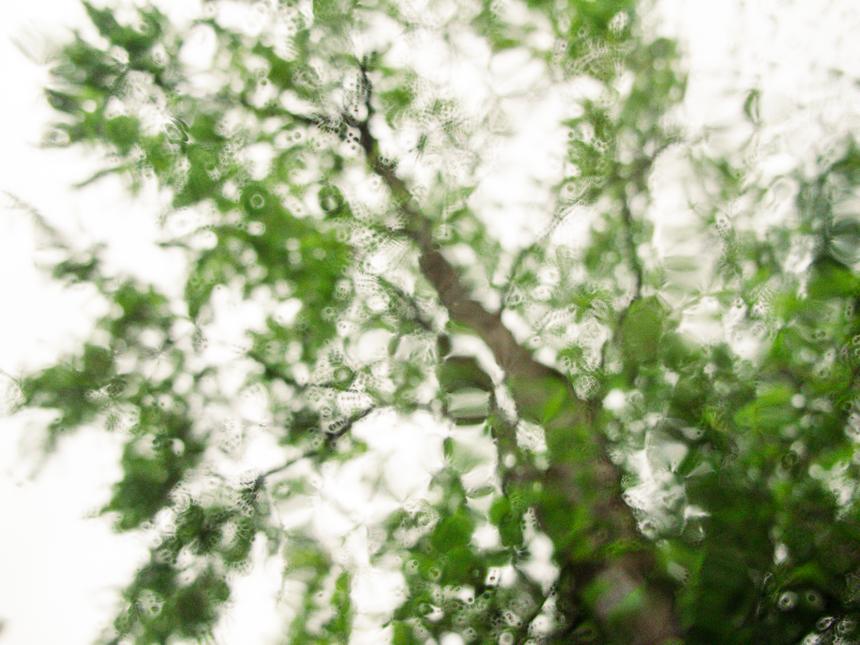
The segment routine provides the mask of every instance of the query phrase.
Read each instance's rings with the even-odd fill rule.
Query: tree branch
[[[280,465],[269,469],[260,474],[257,479],[258,484],[257,485],[258,489],[262,485],[263,481],[270,476],[283,471],[295,464],[305,459],[320,455],[320,450],[311,450],[286,461]]]
[[[305,459],[323,455],[326,451],[319,449],[312,449],[262,473],[258,476],[255,485],[256,488],[260,488],[268,477],[281,472],[289,468],[295,464]],[[329,448],[332,448],[338,439],[349,432],[355,424],[365,418],[378,409],[376,406],[371,406],[349,418],[343,427],[332,433],[327,433],[325,440]]]
[[[329,446],[331,446],[335,443],[337,439],[348,433],[354,425],[379,409],[377,406],[373,405],[360,412],[353,415],[345,422],[343,426],[334,432],[327,432],[326,440]]]
[[[410,319],[427,332],[436,335],[438,332],[434,328],[432,322],[423,315],[417,303],[413,297],[408,294],[401,288],[382,276],[374,276],[377,281],[382,285],[385,290],[390,292],[397,296],[400,300],[410,308],[412,312]]]
[[[604,368],[608,346],[617,342],[620,329],[632,305],[641,298],[644,281],[644,270],[636,246],[634,235],[634,228],[635,224],[624,186],[628,183],[639,186],[656,160],[665,150],[677,141],[669,139],[660,145],[651,157],[645,159],[637,166],[635,171],[627,178],[620,176],[617,169],[612,179],[622,185],[619,191],[620,213],[629,265],[634,277],[634,286],[632,298],[619,314],[611,338],[602,346],[599,370]]]
[[[632,305],[641,298],[641,294],[644,278],[643,268],[637,252],[633,231],[634,223],[628,201],[622,190],[620,197],[620,207],[622,226],[624,230],[624,239],[631,270],[634,276],[634,286],[632,298],[619,313],[610,337],[603,345],[601,349],[601,355],[599,369],[604,369],[608,347],[617,343],[620,330]]]
[[[512,290],[513,290],[513,283],[523,263],[531,253],[545,243],[552,235],[565,218],[564,213],[557,213],[553,218],[543,233],[531,243],[521,249],[516,255],[508,273],[508,277],[502,290],[500,311],[504,311]]]
[[[627,249],[629,262],[634,276],[634,290],[633,301],[638,300],[641,296],[641,291],[643,283],[643,270],[641,262],[639,258],[635,242],[633,229],[634,225],[632,214],[626,196],[622,194],[621,199],[621,216],[625,234],[625,242]]]
[[[473,329],[486,344],[504,371],[520,415],[544,426],[552,463],[548,471],[539,473],[546,495],[537,497],[536,512],[544,530],[555,543],[557,560],[575,574],[577,594],[593,583],[611,588],[590,605],[592,613],[609,632],[633,645],[659,643],[677,636],[679,629],[670,592],[652,580],[658,570],[653,553],[643,547],[631,509],[622,501],[619,468],[607,457],[602,442],[592,428],[588,403],[579,399],[565,375],[535,360],[502,322],[500,314],[490,312],[472,298],[455,269],[433,242],[431,220],[419,210],[406,184],[380,156],[379,144],[369,128],[373,117],[372,86],[365,63],[360,64],[366,114],[362,121],[344,113],[344,120],[359,131],[359,141],[371,171],[383,180],[406,221],[406,232],[419,249],[419,270],[437,293],[451,320]],[[559,503],[564,508],[586,507],[592,525],[576,535],[578,549],[586,545],[593,555],[586,561],[571,558],[571,532],[563,517],[558,516]],[[630,593],[644,592],[642,606],[620,618],[616,614]],[[610,551],[619,544],[641,546],[622,555],[613,556]]]

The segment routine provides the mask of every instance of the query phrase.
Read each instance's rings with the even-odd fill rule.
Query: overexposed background
[[[48,80],[46,68],[24,56],[11,40],[16,39],[38,61],[42,34],[62,36],[69,28],[84,25],[84,14],[76,0],[32,0],[0,3],[0,65],[4,91],[0,119],[0,369],[12,375],[44,365],[85,338],[102,305],[87,289],[63,289],[51,283],[34,264],[48,261],[32,222],[17,200],[33,206],[83,248],[95,239],[108,242],[107,259],[113,266],[136,273],[174,294],[184,267],[178,257],[157,249],[152,242],[160,235],[155,219],[165,205],[165,197],[150,189],[132,201],[113,178],[77,192],[70,187],[100,167],[100,156],[77,149],[64,151],[37,148],[50,112],[40,92]],[[693,132],[714,131],[707,144],[717,151],[729,150],[746,131],[735,127],[745,92],[754,86],[762,89],[761,165],[773,173],[806,164],[858,125],[856,78],[860,75],[860,9],[853,0],[816,1],[800,0],[661,0],[653,27],[680,38],[687,49],[690,81],[683,119]],[[107,499],[110,484],[118,478],[119,437],[85,429],[64,440],[58,453],[39,465],[33,451],[39,437],[38,416],[0,421],[0,507],[3,513],[0,540],[0,642],[21,645],[89,643],[110,618],[118,593],[147,553],[141,536],[112,534],[108,519],[87,516]],[[533,191],[522,171],[560,140],[551,122],[560,97],[547,95],[545,102],[529,105],[532,114],[546,115],[546,119],[524,119],[520,134],[498,154],[497,174],[488,179],[496,203],[522,204]],[[279,628],[271,598],[278,585],[274,565],[258,567],[239,592],[235,606],[219,630],[220,643],[257,643]],[[686,208],[669,166],[663,170],[665,191],[658,194],[655,207],[666,224],[657,231],[667,245]],[[528,234],[529,209],[508,208],[498,232],[512,247]],[[368,572],[358,590],[365,602],[386,592],[397,581]],[[171,1],[170,12],[193,14],[196,0]],[[357,633],[355,642],[379,643],[370,627]],[[406,454],[408,445],[392,445],[385,448]],[[439,448],[428,429],[430,453]],[[0,375],[0,392],[10,389]]]

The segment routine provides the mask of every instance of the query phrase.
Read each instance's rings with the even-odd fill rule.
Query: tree
[[[56,411],[45,432],[48,450],[81,424],[99,424],[126,437],[120,478],[103,512],[114,515],[119,532],[146,529],[157,533],[150,559],[130,582],[106,642],[161,642],[204,638],[213,628],[258,538],[286,560],[285,578],[303,583],[303,598],[290,612],[285,643],[349,641],[353,575],[305,524],[284,530],[278,510],[307,503],[309,480],[327,464],[356,461],[368,447],[358,430],[388,412],[431,415],[445,430],[443,461],[422,504],[397,507],[385,521],[371,557],[381,563],[399,555],[405,591],[388,621],[392,643],[423,643],[453,632],[466,642],[759,643],[850,642],[856,637],[860,573],[856,441],[860,434],[856,376],[860,365],[858,221],[850,204],[860,183],[860,149],[850,140],[810,172],[795,171],[775,179],[795,189],[792,216],[763,228],[757,219],[776,189],[744,155],[703,155],[672,116],[686,84],[676,43],[649,33],[633,0],[530,2],[509,11],[493,2],[434,4],[421,13],[389,1],[314,0],[312,4],[257,3],[247,12],[254,34],[214,2],[191,25],[175,25],[151,5],[126,16],[85,3],[97,36],[74,35],[58,53],[47,98],[59,114],[48,143],[109,150],[111,162],[92,181],[117,172],[133,191],[152,181],[172,195],[172,217],[194,213],[201,226],[167,243],[187,256],[188,278],[179,300],[129,276],[107,275],[96,250],[68,254],[52,268],[56,279],[95,286],[111,306],[83,347],[57,364],[20,379],[21,406]],[[473,199],[489,137],[501,137],[497,107],[489,102],[477,118],[413,67],[401,44],[429,32],[452,46],[482,47],[496,56],[523,56],[553,83],[584,87],[563,118],[569,134],[563,179],[549,189],[555,201],[545,232],[515,254],[502,247]],[[717,258],[704,286],[688,278],[702,267],[654,253],[653,171],[669,154],[693,169],[698,234],[709,240]],[[262,402],[263,427],[279,444],[284,463],[234,481],[219,467],[238,399],[246,391]],[[266,313],[229,364],[213,359],[206,344],[219,315],[216,294],[236,292]],[[701,303],[714,303],[735,337],[702,342],[684,332],[681,322]],[[556,574],[546,586],[527,567],[540,535],[551,541]],[[211,75],[195,74],[184,61],[195,39],[211,45]],[[754,89],[738,111],[757,128],[759,93]],[[577,239],[556,234],[573,217],[590,223]],[[490,463],[495,474],[477,487],[473,473]],[[382,338],[383,352],[357,352],[356,347]],[[489,526],[496,539],[484,544],[475,536]],[[229,389],[227,372],[241,375],[242,387]],[[493,448],[489,462],[476,447]]]

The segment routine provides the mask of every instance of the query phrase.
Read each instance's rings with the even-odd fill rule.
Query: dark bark
[[[652,549],[639,533],[631,509],[622,501],[619,468],[608,458],[601,434],[593,428],[590,405],[577,396],[568,379],[560,372],[537,361],[503,323],[499,313],[489,311],[471,296],[456,270],[433,241],[431,220],[420,211],[403,180],[381,159],[377,142],[369,128],[373,114],[369,80],[364,73],[366,117],[362,120],[345,116],[347,123],[356,129],[370,169],[384,181],[406,222],[404,233],[417,245],[421,274],[433,286],[450,319],[471,329],[489,346],[505,377],[520,416],[545,428],[551,466],[546,471],[518,468],[518,479],[541,485],[535,509],[543,531],[554,541],[556,561],[562,569],[562,583],[572,597],[565,600],[594,618],[607,638],[614,642],[644,645],[663,643],[679,638],[680,626],[674,612],[672,588],[661,574]],[[574,515],[586,524],[571,530]]]

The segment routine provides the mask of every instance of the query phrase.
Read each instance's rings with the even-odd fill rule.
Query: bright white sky
[[[155,193],[131,202],[117,184],[106,181],[91,190],[73,191],[69,185],[87,176],[99,163],[77,151],[47,151],[36,148],[49,112],[40,92],[47,78],[45,70],[26,59],[9,41],[13,36],[29,43],[33,29],[56,33],[81,22],[83,13],[75,0],[30,0],[0,3],[0,66],[4,91],[0,135],[0,300],[5,306],[0,315],[0,369],[10,373],[44,364],[85,336],[91,319],[99,313],[96,301],[84,292],[64,291],[48,283],[33,266],[40,255],[28,217],[9,207],[6,190],[36,207],[51,221],[60,222],[73,238],[110,240],[109,260],[119,267],[140,273],[172,290],[183,266],[145,243],[156,238],[155,218],[163,204]],[[119,590],[145,555],[145,545],[138,536],[111,534],[106,520],[85,518],[107,498],[109,486],[117,477],[118,437],[84,431],[69,439],[33,480],[32,445],[38,428],[0,418],[0,508],[5,513],[0,548],[0,642],[17,645],[89,643],[108,619]],[[802,0],[710,1],[662,0],[659,29],[682,35],[690,51],[691,80],[685,118],[693,129],[735,123],[744,90],[755,85],[764,88],[763,115],[769,126],[762,143],[763,164],[773,172],[809,159],[858,124],[858,91],[850,77],[840,79],[827,74],[832,67],[857,76],[860,63],[860,10],[852,0],[808,2]],[[265,598],[276,588],[276,563],[247,583],[235,610],[219,634],[225,644],[256,642],[249,634],[277,633],[271,601]],[[522,135],[518,144],[501,153],[499,174],[491,186],[496,197],[517,205],[531,189],[518,178],[525,154],[541,154],[539,132]],[[685,210],[683,194],[669,175],[657,204],[663,223],[658,232],[667,245]],[[392,581],[380,575],[365,577],[360,595],[369,600],[391,588]],[[529,211],[507,212],[515,237]],[[732,145],[730,138],[713,137],[711,146]],[[354,642],[377,643],[369,630]],[[183,11],[194,2],[176,3]],[[384,450],[404,450],[392,444]]]

